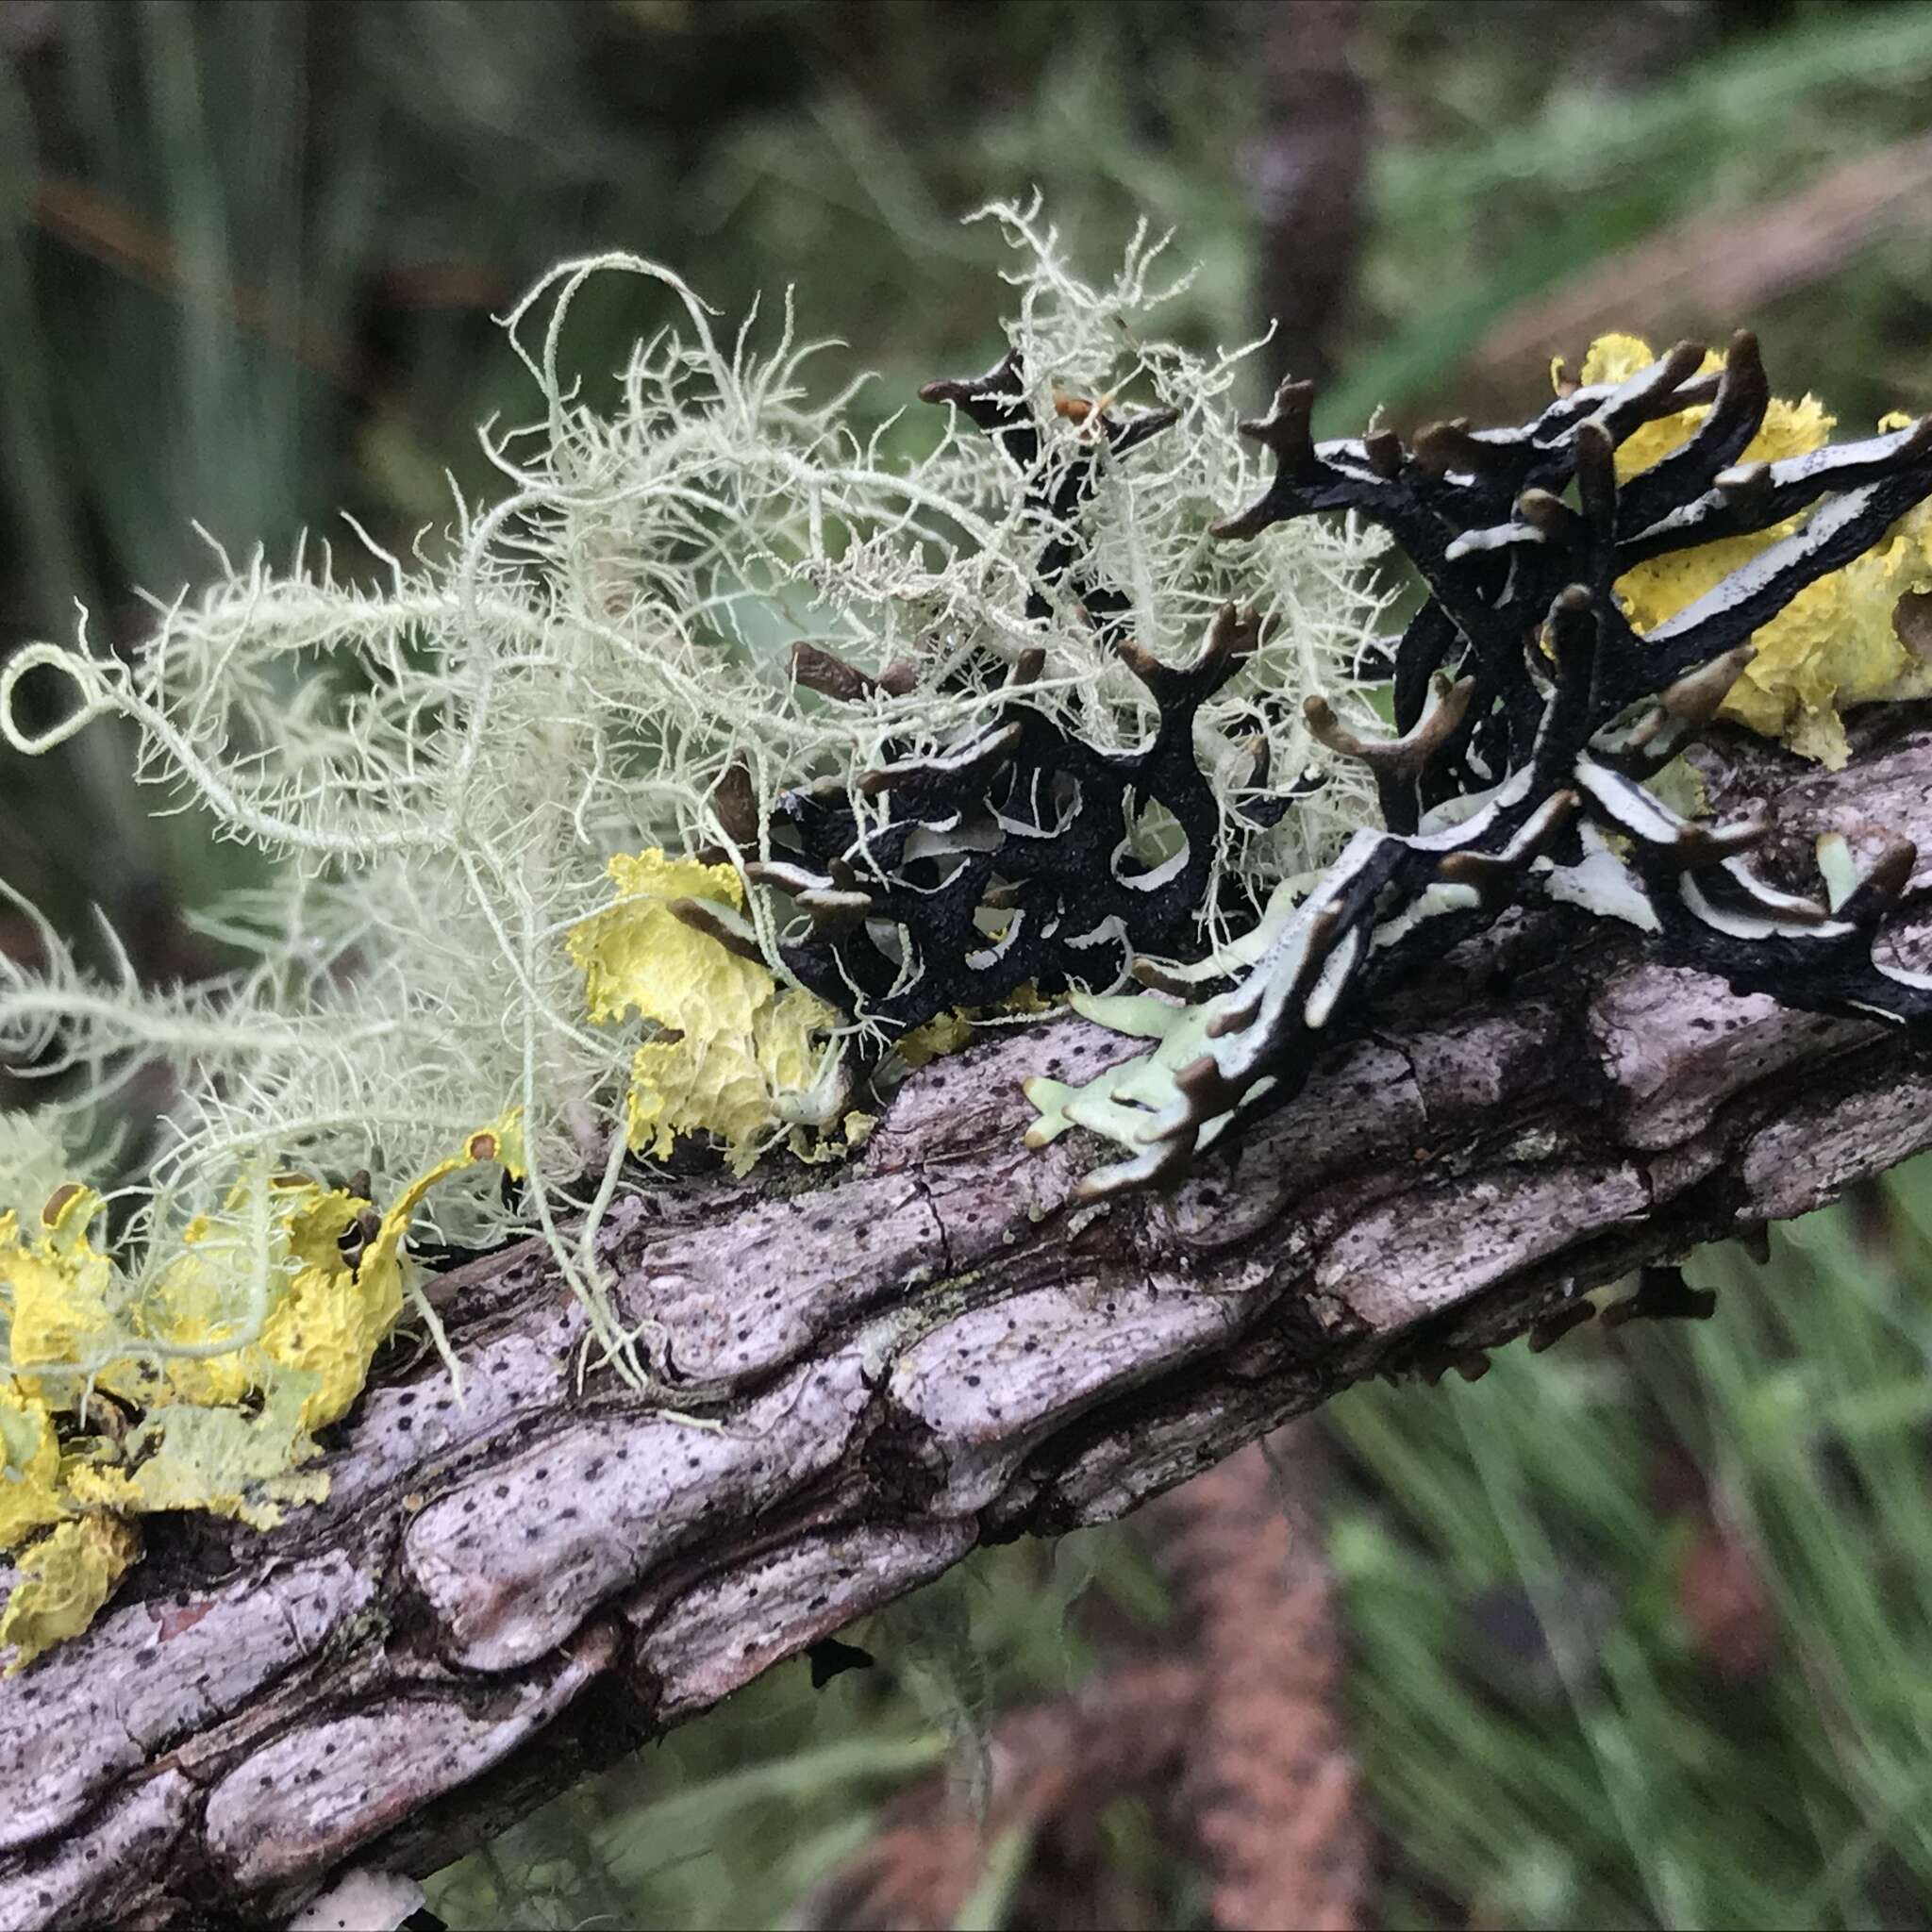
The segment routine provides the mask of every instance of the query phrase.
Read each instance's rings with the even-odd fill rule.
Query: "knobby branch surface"
[[[1511,917],[1480,947],[1463,949],[1372,1036],[1338,1046],[1308,1091],[1171,1194],[1077,1207],[1071,1191],[1096,1154],[1078,1135],[1028,1154],[1024,1075],[1088,1076],[1135,1044],[1072,1018],[994,1037],[909,1080],[860,1159],[838,1174],[667,1185],[615,1208],[602,1243],[625,1320],[658,1324],[693,1427],[598,1373],[577,1378],[586,1318],[536,1242],[468,1264],[436,1288],[465,1376],[459,1401],[436,1357],[396,1358],[334,1435],[331,1498],[268,1534],[196,1524],[160,1538],[95,1628],[0,1686],[0,1925],[275,1917],[347,1863],[425,1873],[498,1830],[589,1766],[701,1712],[780,1659],[935,1576],[978,1543],[1110,1520],[1367,1374],[1429,1377],[1535,1328],[1552,1335],[1584,1291],[1701,1241],[1803,1212],[1932,1141],[1932,1069],[1890,1027],[1789,1011],[1697,974],[1649,964],[1604,921],[1549,911]],[[1701,755],[1712,801],[1726,814],[1765,797],[1776,821],[1765,870],[1798,880],[1816,832],[1876,823],[1918,841],[1932,882],[1932,714],[1878,713],[1852,767],[1836,776],[1738,741]]]

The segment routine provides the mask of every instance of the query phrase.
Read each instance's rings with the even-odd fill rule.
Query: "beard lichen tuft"
[[[976,1025],[1049,1005],[1029,979],[936,1005],[918,1026],[859,987],[808,985],[796,968],[826,906],[795,903],[803,800],[844,800],[848,845],[894,824],[896,796],[868,774],[939,763],[1008,722],[1018,684],[1038,742],[1130,761],[1161,728],[1160,667],[1186,665],[1224,608],[1240,600],[1249,648],[1195,703],[1184,734],[1200,874],[1163,928],[1184,953],[1232,939],[1278,882],[1325,862],[1370,808],[1369,783],[1315,740],[1295,700],[1319,687],[1360,724],[1373,715],[1350,671],[1384,601],[1361,571],[1382,541],[1359,524],[1293,532],[1257,567],[1208,541],[1211,518],[1263,478],[1231,408],[1253,346],[1208,356],[1160,340],[1159,310],[1188,278],[1142,231],[1109,279],[1082,280],[1035,203],[985,209],[1012,245],[1004,427],[1025,426],[1026,460],[942,395],[910,425],[854,431],[855,383],[817,385],[835,345],[800,341],[791,303],[728,334],[675,272],[621,254],[559,266],[507,319],[535,402],[526,425],[483,433],[502,488],[397,556],[351,525],[354,560],[307,541],[284,568],[214,550],[208,587],[160,605],[138,649],[33,642],[0,666],[0,737],[27,757],[121,720],[157,801],[266,855],[265,882],[190,915],[238,964],[194,986],[142,988],[109,933],[97,971],[1,881],[39,956],[0,958],[0,1053],[45,1095],[0,1131],[0,1538],[18,1575],[1,1636],[16,1667],[92,1616],[137,1551],[142,1513],[192,1508],[259,1524],[321,1491],[315,1434],[348,1411],[381,1342],[410,1311],[439,1339],[405,1240],[475,1250],[534,1227],[549,1241],[608,1362],[642,1388],[659,1383],[611,1308],[594,1231],[615,1193],[681,1149],[742,1171],[768,1150],[824,1159],[862,1142],[889,1080]],[[565,373],[572,308],[592,279],[635,285],[641,340],[608,380]],[[164,1071],[170,1098],[131,1180],[98,1134]],[[1135,874],[1158,871],[1175,830],[1154,800],[1118,832]],[[72,702],[55,724],[29,730],[19,699],[27,677],[65,679]],[[909,981],[920,965],[875,922],[872,956]],[[1305,794],[1292,813],[1256,809],[1284,781]],[[991,908],[984,945],[1023,924]],[[1103,947],[1092,982],[1118,974],[1118,949]]]

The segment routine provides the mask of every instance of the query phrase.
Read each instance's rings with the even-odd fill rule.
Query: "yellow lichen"
[[[323,1428],[344,1414],[364,1383],[371,1358],[402,1312],[405,1291],[403,1243],[414,1212],[430,1191],[445,1178],[480,1164],[500,1164],[515,1176],[525,1172],[520,1118],[514,1110],[467,1137],[460,1152],[450,1156],[412,1181],[382,1215],[378,1225],[354,1266],[344,1259],[340,1240],[367,1205],[341,1190],[325,1193],[313,1183],[304,1183],[284,1213],[289,1253],[295,1265],[290,1291],[263,1330],[263,1352],[281,1367],[316,1375],[318,1385],[303,1403],[302,1426]]]
[[[127,1465],[88,1460],[70,1469],[66,1487],[75,1502],[91,1509],[131,1516],[173,1509],[192,1509],[239,1520],[258,1528],[272,1528],[281,1521],[284,1504],[323,1501],[329,1491],[325,1474],[299,1467],[321,1455],[303,1416],[314,1378],[292,1374],[273,1381],[257,1414],[239,1408],[171,1405],[152,1412],[124,1446]]]
[[[0,1648],[14,1647],[5,1674],[13,1674],[55,1643],[85,1629],[141,1552],[141,1534],[133,1524],[108,1516],[85,1516],[58,1525],[16,1560],[22,1577],[0,1612]]]
[[[956,1051],[970,1043],[982,1010],[993,1010],[1008,1015],[1046,1013],[1055,1009],[1054,1004],[1041,996],[1031,980],[1021,985],[993,1009],[956,1007],[904,1035],[895,1048],[908,1066],[916,1070],[937,1058]]]
[[[0,1219],[0,1293],[10,1309],[7,1373],[0,1375],[0,1550],[12,1551],[21,1576],[0,1619],[0,1643],[16,1645],[11,1670],[86,1625],[140,1548],[132,1519],[159,1510],[196,1509],[271,1528],[289,1504],[322,1500],[327,1478],[305,1467],[321,1454],[314,1433],[343,1416],[363,1386],[375,1355],[403,1312],[409,1264],[403,1246],[412,1216],[429,1191],[451,1174],[488,1162],[523,1172],[520,1122],[514,1112],[467,1136],[460,1149],[412,1181],[378,1218],[365,1197],[293,1174],[267,1182],[267,1307],[259,1307],[258,1180],[238,1180],[220,1217],[191,1223],[175,1257],[137,1293],[88,1234],[103,1204],[90,1189],[67,1185],[50,1202],[31,1241],[11,1214]],[[358,1225],[367,1239],[345,1245],[342,1238]],[[204,1357],[177,1352],[215,1344]]]
[[[1923,695],[1932,689],[1932,670],[1912,655],[1898,635],[1895,620],[1901,597],[1932,589],[1932,508],[1921,505],[1865,554],[1804,590],[1755,637],[1757,653],[1726,699],[1722,714],[1836,769],[1849,754],[1840,714],[1860,702]],[[1762,532],[1716,541],[1642,563],[1618,581],[1618,593],[1635,628],[1648,633],[1713,589],[1722,579],[1803,523],[1799,517]],[[1802,455],[1825,443],[1835,421],[1812,396],[1794,403],[1774,399],[1739,462],[1769,461]],[[1620,480],[1648,467],[1686,441],[1708,412],[1703,406],[1641,426],[1616,452]],[[1656,359],[1649,345],[1634,336],[1609,335],[1593,341],[1581,375],[1584,383],[1620,382]],[[1903,418],[1888,418],[1880,428],[1903,427]],[[1708,356],[1706,372],[1722,367],[1721,358]]]
[[[808,992],[781,988],[772,973],[678,920],[669,908],[679,898],[708,899],[740,910],[744,890],[734,867],[670,858],[656,848],[609,859],[608,870],[619,891],[613,905],[572,928],[569,954],[585,975],[587,1001],[593,1020],[611,1024],[636,1012],[658,1030],[635,1053],[626,1105],[628,1144],[636,1151],[662,1159],[679,1136],[705,1132],[723,1143],[733,1171],[742,1174],[782,1131],[800,1158],[820,1161],[860,1145],[875,1118],[857,1110],[843,1114],[837,1132],[813,1136],[791,1124],[785,1102],[811,1091],[826,1072],[827,1038],[841,1023],[836,1011]],[[913,1069],[969,1042],[976,1015],[956,1008],[900,1038],[898,1056]],[[1045,1011],[1046,1005],[1029,985],[1002,1004],[1003,1012]]]
[[[29,1241],[11,1213],[0,1219],[0,1277],[10,1304],[9,1359],[14,1377],[23,1391],[62,1408],[75,1406],[87,1370],[100,1368],[116,1334],[107,1299],[112,1276],[110,1262],[92,1246],[87,1230],[104,1204],[91,1188],[65,1186],[46,1204],[38,1232]]]
[[[57,1523],[69,1513],[58,1492],[60,1459],[53,1418],[46,1407],[15,1385],[0,1379],[0,1549],[10,1549],[31,1535]]]
[[[970,1041],[973,1032],[973,1015],[964,1008],[953,1008],[906,1034],[896,1042],[896,1050],[908,1067],[916,1070],[935,1058],[958,1050]]]
[[[739,909],[743,889],[734,868],[667,858],[656,849],[611,858],[608,870],[619,891],[614,905],[574,927],[568,941],[571,958],[583,972],[592,1019],[608,1024],[636,1012],[658,1030],[634,1055],[626,1109],[630,1147],[662,1159],[679,1136],[704,1132],[723,1142],[734,1171],[744,1173],[784,1123],[780,1099],[810,1090],[824,1069],[826,1035],[841,1024],[835,1011],[808,993],[780,987],[772,973],[680,922],[668,908],[680,897],[710,899]]]
[[[56,1643],[85,1629],[140,1553],[141,1540],[137,1527],[111,1516],[88,1515],[59,1524],[15,1560],[21,1575],[0,1614],[0,1649],[14,1646],[4,1674],[13,1674]]]

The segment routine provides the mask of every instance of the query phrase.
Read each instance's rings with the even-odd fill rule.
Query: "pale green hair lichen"
[[[594,1259],[594,1224],[627,1175],[626,1152],[711,1126],[739,1159],[818,1134],[861,1135],[826,1074],[857,1023],[813,1005],[811,1026],[781,1049],[744,1035],[763,1090],[738,1083],[727,1133],[688,1074],[641,1129],[634,1081],[676,999],[590,1000],[581,931],[625,913],[624,854],[756,859],[713,802],[721,778],[741,767],[758,797],[940,747],[1008,698],[1000,689],[1023,649],[1045,653],[1032,701],[1102,749],[1135,744],[1152,725],[1151,701],[1060,587],[1038,576],[1041,530],[999,447],[947,409],[860,436],[849,425],[857,380],[815,398],[810,378],[836,345],[799,340],[792,308],[727,334],[678,274],[631,256],[608,255],[556,268],[506,318],[539,406],[526,427],[482,432],[504,489],[397,557],[360,532],[354,569],[309,542],[282,570],[218,549],[210,586],[156,608],[152,635],[127,658],[91,642],[27,644],[0,668],[0,737],[32,756],[112,715],[130,724],[161,809],[190,808],[269,858],[267,882],[192,915],[242,963],[204,986],[142,989],[108,938],[109,973],[92,972],[6,886],[37,932],[38,960],[0,958],[0,1056],[45,1079],[45,1103],[0,1125],[0,1199],[30,1231],[54,1185],[109,1178],[86,1149],[142,1068],[166,1067],[173,1092],[149,1170],[115,1196],[122,1230],[103,1269],[97,1357],[167,1364],[192,1351],[152,1301],[198,1244],[228,1269],[203,1317],[230,1348],[259,1346],[298,1272],[268,1179],[362,1174],[378,1215],[489,1122],[518,1121],[526,1187],[511,1205],[487,1162],[452,1173],[423,1209],[443,1240],[478,1246],[533,1224],[547,1236],[608,1360],[648,1386],[654,1339],[621,1332]],[[1050,462],[1077,454],[1082,425],[1057,395],[1176,409],[1178,424],[1129,465],[1105,466],[1080,522],[1092,568],[1129,597],[1137,641],[1170,661],[1191,656],[1214,611],[1238,599],[1261,619],[1263,642],[1239,678],[1203,708],[1195,748],[1227,797],[1253,774],[1257,735],[1276,774],[1322,770],[1329,782],[1270,833],[1229,843],[1202,932],[1208,948],[1280,881],[1325,861],[1369,811],[1366,778],[1309,738],[1296,699],[1313,689],[1365,720],[1349,670],[1381,607],[1360,568],[1380,541],[1357,527],[1298,528],[1239,552],[1209,541],[1208,525],[1263,479],[1234,422],[1246,349],[1207,356],[1159,340],[1158,308],[1185,281],[1143,231],[1106,283],[1080,280],[1033,203],[985,209],[1013,246],[1008,321]],[[567,378],[563,352],[573,304],[591,277],[631,277],[643,312],[671,310],[606,384]],[[793,679],[791,645],[808,639],[867,672],[913,667],[856,703],[833,702]],[[774,907],[756,890],[742,903],[779,996],[808,997],[786,981]],[[73,700],[55,724],[28,729],[21,683],[64,677]]]

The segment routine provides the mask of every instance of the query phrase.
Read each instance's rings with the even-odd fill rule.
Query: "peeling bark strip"
[[[1591,922],[1526,917],[1449,961],[1392,1026],[1335,1053],[1304,1097],[1168,1197],[1071,1206],[1089,1151],[1078,1137],[1026,1154],[1023,1075],[1089,1076],[1134,1044],[1072,1019],[995,1038],[915,1077],[853,1167],[789,1199],[742,1183],[667,1185],[613,1210],[602,1244],[626,1320],[660,1324],[703,1428],[655,1412],[605,1374],[576,1385],[585,1322],[535,1242],[472,1264],[436,1285],[466,1376],[461,1403],[434,1358],[395,1365],[334,1434],[332,1498],[269,1535],[195,1524],[157,1547],[95,1628],[0,1688],[0,1926],[285,1915],[346,1860],[428,1872],[617,1751],[702,1710],[774,1662],[939,1574],[977,1543],[1111,1519],[1366,1374],[1433,1375],[1534,1327],[1552,1337],[1583,1291],[1643,1261],[1810,1208],[1932,1141],[1932,1071],[1884,1027],[1791,1013],[1700,974],[1645,965]],[[1757,793],[1775,800],[1774,850],[1796,863],[1819,830],[1881,824],[1932,847],[1932,722],[1892,711],[1850,770],[1833,776],[1734,742],[1707,774],[1726,811]]]

